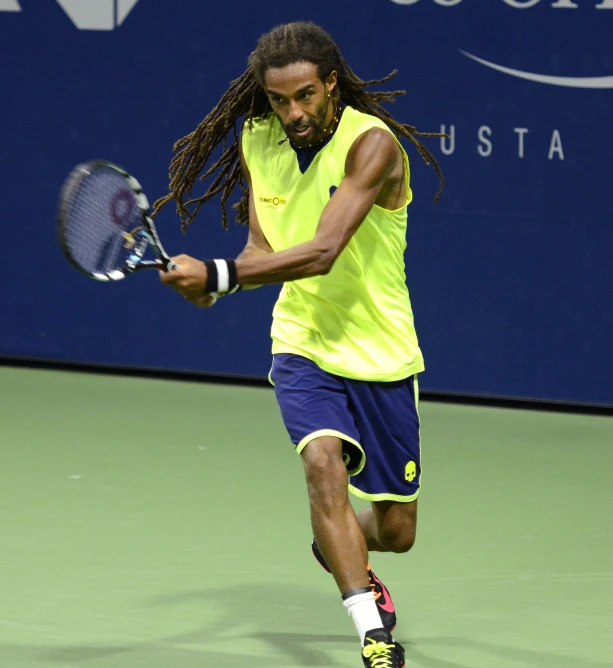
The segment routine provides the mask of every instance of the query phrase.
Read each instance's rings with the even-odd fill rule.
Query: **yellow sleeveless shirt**
[[[343,377],[371,381],[390,381],[399,380],[424,370],[424,361],[418,343],[410,299],[406,284],[404,253],[406,247],[407,207],[413,198],[409,185],[405,206],[393,212],[374,205],[328,274],[284,283],[274,309],[271,332],[273,353],[293,353],[309,358],[324,370]],[[246,122],[242,135],[243,152],[250,173],[257,216],[262,230],[273,251],[280,251],[314,238],[322,211],[344,176],[347,155],[356,138],[372,127],[379,127],[391,132],[388,126],[375,117],[346,106],[332,138],[317,154],[304,173],[300,170],[296,153],[288,141],[279,145],[286,135],[274,113],[254,120],[252,130]],[[404,157],[408,184],[409,180],[408,156],[399,142]]]

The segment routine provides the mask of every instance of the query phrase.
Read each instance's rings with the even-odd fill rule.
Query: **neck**
[[[341,110],[340,102],[337,106],[336,102],[332,102],[333,106],[332,111],[332,118],[318,137],[312,142],[306,146],[300,148],[311,148],[317,146],[327,140],[335,131],[340,120]]]
[[[339,121],[340,117],[339,113],[340,109],[340,104],[338,104],[330,97],[328,97],[326,105],[326,117],[327,121],[321,135],[315,143],[318,143],[333,133]],[[329,108],[331,103],[331,109]]]

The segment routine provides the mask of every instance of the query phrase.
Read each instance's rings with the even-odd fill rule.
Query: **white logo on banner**
[[[460,50],[460,53],[486,66],[509,75],[535,82],[565,87],[602,89],[603,88],[613,88],[613,76],[591,77],[562,77],[532,73],[525,71],[512,69],[484,60],[464,51]]]
[[[514,8],[521,9],[528,9],[533,7],[541,2],[541,0],[501,0],[506,4]],[[551,6],[552,8],[575,9],[580,6],[573,0],[553,0]],[[593,0],[595,5],[596,9],[613,9],[613,0],[602,0],[597,4],[598,0]],[[449,7],[458,5],[464,0],[432,0],[436,4],[445,7]],[[395,4],[404,5],[412,5],[417,4],[421,0],[392,0]]]
[[[585,77],[568,77],[549,75],[508,68],[483,59],[464,51],[460,50],[463,55],[483,65],[508,75],[538,83],[563,87],[601,89],[613,89],[613,76]],[[501,0],[506,4],[517,9],[529,9],[539,4],[542,0]],[[556,9],[576,9],[580,6],[572,0],[555,0],[550,6]],[[593,0],[596,9],[613,9],[613,0],[601,0],[596,4],[597,0]],[[464,0],[432,0],[438,5],[444,7],[451,7],[459,4]],[[392,0],[395,4],[404,5],[416,5],[421,0]]]
[[[108,31],[120,27],[139,0],[56,0],[77,28],[81,30],[91,30]],[[0,11],[13,11],[18,12],[22,10],[17,0],[0,0]]]

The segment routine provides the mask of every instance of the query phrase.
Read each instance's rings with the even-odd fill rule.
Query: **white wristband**
[[[217,292],[222,293],[228,292],[230,285],[230,281],[228,265],[226,261],[217,259],[214,261],[217,268],[218,280]]]

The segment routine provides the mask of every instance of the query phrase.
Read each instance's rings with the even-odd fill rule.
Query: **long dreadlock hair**
[[[384,121],[398,138],[402,135],[412,142],[426,163],[433,166],[440,179],[440,186],[434,200],[438,202],[444,187],[444,178],[436,158],[416,137],[440,137],[444,134],[418,132],[415,127],[396,121],[380,103],[394,102],[396,97],[406,94],[403,90],[384,92],[367,92],[365,88],[385,83],[396,74],[397,69],[381,79],[366,81],[357,76],[348,65],[334,41],[325,30],[311,22],[296,22],[277,26],[259,38],[255,49],[249,56],[247,70],[230,84],[229,88],[216,105],[194,131],[176,142],[174,146],[175,153],[169,169],[170,193],[154,202],[153,217],[174,198],[184,232],[206,202],[221,192],[222,225],[228,229],[227,202],[238,184],[244,194],[235,206],[237,223],[248,224],[249,196],[248,186],[242,176],[239,151],[240,118],[250,125],[253,119],[273,112],[264,89],[264,77],[267,70],[305,61],[316,65],[320,80],[324,81],[332,71],[337,70],[338,82],[335,91],[336,100]],[[204,195],[194,197],[191,192],[197,180],[204,181],[213,178]],[[221,155],[214,164],[207,166],[212,154],[221,144]]]

